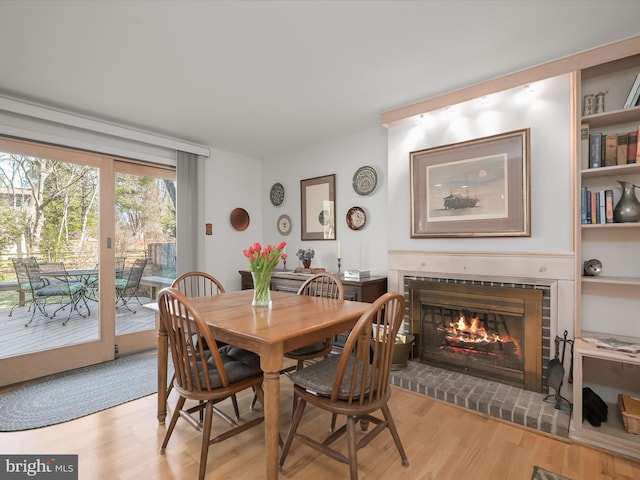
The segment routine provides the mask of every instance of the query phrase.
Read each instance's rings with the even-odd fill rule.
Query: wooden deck
[[[11,317],[9,317],[10,308],[0,308],[0,358],[4,358],[39,351],[44,344],[49,348],[54,348],[87,342],[97,339],[99,331],[98,327],[97,302],[88,302],[92,314],[84,318],[74,312],[66,325],[61,325],[68,315],[64,312],[60,312],[53,318],[48,318],[37,312],[31,324],[25,328],[25,324],[30,320],[33,311],[24,306],[15,308]],[[154,312],[141,307],[134,299],[130,304],[137,313],[133,313],[122,307],[118,307],[116,313],[116,334],[118,335],[155,328]],[[150,298],[140,297],[141,304],[150,302]],[[85,307],[79,307],[82,313],[86,312]],[[53,311],[53,305],[47,309]]]

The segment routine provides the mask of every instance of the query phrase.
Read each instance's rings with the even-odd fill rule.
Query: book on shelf
[[[588,197],[589,191],[588,191],[586,186],[581,187],[581,223],[584,224],[588,223],[588,217],[587,213],[588,207],[587,209],[588,203]]]
[[[583,171],[589,168],[589,126],[586,122],[581,125],[581,167]]]
[[[610,133],[606,135],[604,141],[605,145],[604,164],[603,166],[613,166],[617,165],[617,156],[618,134],[616,133]]]
[[[627,163],[628,149],[628,133],[619,133],[617,137],[617,165],[623,165]]]
[[[600,133],[589,133],[589,168],[598,168],[602,166],[601,160],[602,134]]]
[[[591,192],[591,223],[594,224],[600,223],[598,222],[599,212],[599,197],[596,192]]]
[[[628,139],[627,160],[627,164],[635,163],[636,161],[637,149],[638,133],[637,131],[628,132]]]
[[[640,163],[640,149],[636,148],[636,152],[635,163]],[[640,126],[639,126],[636,132],[639,137],[640,135]]]
[[[613,202],[613,191],[609,189],[604,191],[605,195],[605,212],[606,210],[605,218],[605,223],[614,223],[613,214],[614,207]]]
[[[640,92],[640,72],[636,76],[628,95],[627,100],[626,100],[623,108],[629,108],[635,106],[638,100]]]
[[[586,337],[581,339],[591,345],[604,349],[634,354],[640,353],[640,343],[636,343],[619,339],[614,337],[600,338],[594,338]]]
[[[598,223],[602,224],[606,223],[606,204],[605,191],[601,190],[596,193],[598,193],[599,203],[599,212]]]
[[[344,274],[344,278],[347,279],[355,279],[357,280],[370,277],[370,271],[368,270],[345,270]]]

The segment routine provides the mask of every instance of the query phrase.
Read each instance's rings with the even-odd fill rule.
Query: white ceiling
[[[261,158],[271,158],[280,153],[380,126],[380,113],[471,84],[639,34],[640,0],[568,1],[363,1],[21,1],[0,0],[0,94],[83,115]]]

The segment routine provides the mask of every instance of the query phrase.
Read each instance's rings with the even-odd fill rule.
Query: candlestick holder
[[[339,256],[337,259],[338,273],[337,271],[338,275],[340,275],[341,269],[341,259]]]

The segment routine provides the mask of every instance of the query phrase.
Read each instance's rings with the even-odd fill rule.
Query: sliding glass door
[[[116,294],[116,342],[119,352],[124,353],[154,347],[157,343],[155,318],[149,310],[142,309],[140,305],[154,300],[158,290],[176,276],[176,208],[175,169],[149,166],[131,162],[117,161],[115,165],[115,206],[116,210],[115,237],[116,270],[118,275]],[[119,272],[120,266],[124,266],[122,276]]]
[[[107,156],[9,139],[0,137],[0,313],[0,385],[7,385],[53,373],[113,359],[116,354],[155,346],[155,325],[153,313],[140,307],[152,297],[151,289],[141,278],[155,275],[169,278],[175,271],[175,209],[174,168],[156,168],[114,159]],[[138,284],[134,287],[127,283],[138,258],[144,263]]]

